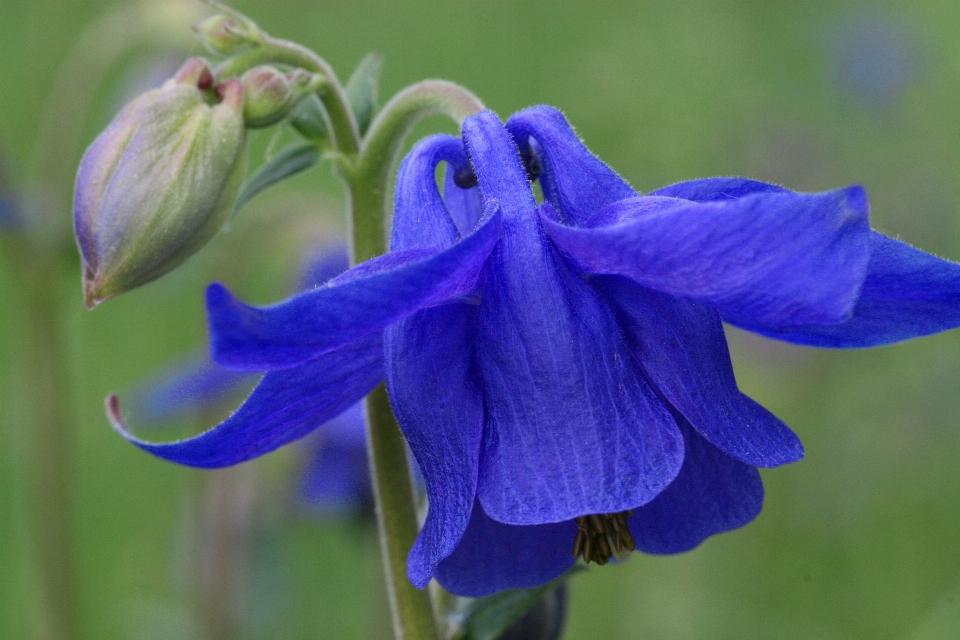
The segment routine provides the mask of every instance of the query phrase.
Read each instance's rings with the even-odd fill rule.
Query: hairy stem
[[[322,58],[309,49],[293,42],[267,37],[264,43],[226,60],[216,71],[217,78],[224,78],[238,75],[255,66],[263,64],[281,64],[305,69],[323,75],[328,81],[317,93],[326,110],[333,131],[334,143],[339,152],[349,158],[354,158],[360,149],[360,138],[357,125],[344,89],[331,66]]]
[[[437,636],[429,594],[426,590],[417,590],[406,577],[406,558],[417,536],[418,528],[413,489],[404,439],[392,412],[385,386],[380,384],[366,399],[369,457],[374,490],[378,527],[396,640],[435,640]]]
[[[478,99],[461,87],[445,81],[425,81],[404,89],[388,102],[372,124],[363,143],[356,164],[342,163],[340,168],[350,193],[350,226],[352,262],[356,264],[387,252],[386,230],[391,204],[389,189],[392,172],[406,136],[419,120],[432,114],[445,114],[459,124],[468,116],[484,108]],[[397,640],[431,640],[438,637],[429,593],[415,589],[406,576],[406,559],[418,533],[415,503],[405,442],[391,408],[385,385],[380,385],[366,400],[369,451],[377,514],[386,578]]]

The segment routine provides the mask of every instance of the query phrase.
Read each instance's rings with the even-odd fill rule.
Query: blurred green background
[[[425,76],[447,78],[469,87],[503,117],[530,104],[549,103],[562,108],[590,148],[642,191],[693,177],[740,174],[808,191],[861,183],[870,193],[873,227],[940,255],[960,260],[960,4],[955,0],[880,2],[729,0],[546,2],[527,0],[246,1],[235,4],[274,35],[302,42],[326,57],[344,79],[367,51],[386,56],[381,98]],[[764,512],[747,528],[712,538],[690,553],[672,557],[634,556],[622,565],[594,569],[573,580],[567,639],[656,639],[753,638],[960,639],[960,331],[870,351],[834,352],[788,346],[727,329],[741,388],[791,425],[803,439],[808,456],[799,464],[763,472],[767,495]],[[129,390],[145,377],[203,344],[202,290],[215,277],[256,302],[274,301],[287,293],[292,252],[276,242],[237,242],[258,217],[288,210],[317,212],[331,236],[341,227],[342,192],[324,165],[260,196],[210,248],[178,272],[88,313],[82,307],[79,270],[63,274],[57,290],[62,301],[72,427],[65,444],[73,454],[73,549],[81,588],[80,623],[85,639],[152,639],[197,637],[186,546],[204,473],[157,461],[121,440],[103,418],[102,399],[108,392]],[[387,630],[374,536],[364,521],[330,522],[306,516],[282,498],[297,455],[281,451],[251,465],[260,486],[249,585],[242,606],[250,638],[384,638]],[[2,261],[0,279],[0,639],[47,638],[30,523],[29,492],[37,474],[25,381],[27,320],[11,269]],[[104,0],[0,0],[0,137],[18,178],[27,177],[45,99],[76,37],[115,3]],[[155,50],[125,55],[98,90],[90,116],[83,115],[82,145],[88,144],[120,105],[123,88],[155,58]],[[268,135],[252,139],[253,167],[263,155]],[[62,160],[75,166],[83,149],[64,144]],[[452,129],[438,118],[419,127],[419,133]],[[69,100],[61,100],[62,118],[74,117]],[[70,210],[60,201],[57,215],[67,219]]]

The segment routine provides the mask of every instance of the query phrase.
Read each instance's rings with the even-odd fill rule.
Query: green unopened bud
[[[245,48],[262,43],[264,38],[261,30],[254,22],[239,14],[226,15],[218,14],[192,26],[194,30],[205,47],[214,55],[229,56]]]
[[[150,281],[178,266],[198,250],[218,231],[229,215],[240,188],[246,165],[245,130],[243,123],[243,87],[237,79],[230,79],[215,88],[216,104],[207,104],[214,77],[203,59],[191,59],[159,89],[147,92],[130,103],[86,151],[78,172],[74,200],[75,231],[83,261],[84,299],[88,309],[118,294]]]
[[[322,81],[322,77],[298,68],[285,74],[273,67],[264,65],[255,67],[247,71],[241,78],[245,93],[244,108],[244,118],[247,128],[258,128],[270,126],[278,122],[288,115],[300,98],[317,88]]]

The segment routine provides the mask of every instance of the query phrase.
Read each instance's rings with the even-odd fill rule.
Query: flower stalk
[[[356,264],[386,253],[388,248],[386,233],[392,202],[390,183],[405,138],[417,122],[431,115],[445,115],[458,124],[484,107],[473,94],[448,81],[430,80],[407,87],[390,100],[371,124],[366,136],[361,137],[346,91],[327,62],[306,47],[260,33],[256,46],[227,59],[215,71],[218,80],[242,74],[258,65],[279,64],[304,69],[326,79],[317,93],[329,117],[339,172],[347,188],[351,262]],[[406,558],[418,534],[415,499],[405,442],[391,408],[385,385],[380,385],[366,399],[368,446],[378,525],[395,635],[398,640],[431,640],[438,637],[429,591],[416,589],[406,577]]]

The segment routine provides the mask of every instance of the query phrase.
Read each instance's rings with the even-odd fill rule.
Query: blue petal
[[[360,400],[383,379],[383,348],[380,334],[373,334],[292,369],[266,374],[245,403],[229,418],[219,425],[197,436],[177,442],[157,444],[140,440],[130,433],[123,421],[116,396],[112,395],[107,398],[107,413],[115,429],[125,438],[142,449],[158,457],[189,466],[205,468],[225,467],[257,457],[304,436]]]
[[[454,166],[465,166],[467,161],[462,141],[458,138],[447,135],[434,135],[419,142],[404,159],[398,173],[395,200],[395,213],[392,231],[391,251],[401,251],[415,249],[445,249],[453,245],[458,238],[458,231],[437,186],[435,170],[440,161],[446,161]]]
[[[133,404],[136,408],[134,414],[145,421],[158,421],[167,420],[183,413],[205,408],[225,399],[248,383],[252,382],[255,374],[226,369],[211,361],[208,356],[204,355],[181,365],[149,382],[134,393]]]
[[[601,227],[587,228],[565,227],[544,216],[544,225],[555,245],[588,272],[625,275],[648,287],[710,304],[737,321],[788,325],[840,323],[850,317],[866,272],[869,255],[869,232],[866,195],[860,187],[853,187],[820,194],[800,194],[789,192],[759,192],[741,198],[703,202],[648,196],[620,201],[593,215]]]
[[[338,416],[319,427],[316,434],[319,438],[313,443],[313,451],[301,480],[300,489],[301,498],[309,507],[322,513],[335,513],[362,508],[373,503],[367,456],[365,421],[362,403],[357,403]]]
[[[832,348],[858,348],[884,345],[960,327],[960,264],[941,259],[876,232],[871,233],[871,254],[866,277],[851,319],[841,324],[823,326],[787,327],[749,321],[738,317],[724,315],[724,321],[769,337],[799,344]]]
[[[377,332],[422,308],[438,304],[449,298],[475,289],[477,277],[499,234],[499,212],[489,209],[487,217],[476,231],[448,249],[434,253],[416,250],[387,254],[361,264],[323,286],[269,307],[256,308],[245,305],[234,297],[219,283],[211,284],[207,291],[207,306],[213,358],[221,365],[240,370],[267,370],[289,368],[372,332]]]
[[[685,181],[666,186],[652,192],[647,195],[679,198],[699,202],[720,201],[741,198],[750,195],[761,193],[789,193],[789,190],[779,186],[748,179],[732,177],[717,177]]]
[[[720,317],[715,309],[690,301],[648,289],[620,276],[599,276],[590,281],[618,312],[620,323],[636,359],[643,365],[648,377],[673,406],[677,408],[701,435],[727,454],[754,466],[771,467],[797,461],[803,456],[803,448],[797,436],[781,421],[768,411],[741,393],[737,387]]]
[[[727,456],[698,435],[681,417],[678,421],[685,440],[685,453],[684,464],[675,481],[651,502],[639,508],[628,521],[638,550],[653,554],[672,554],[690,550],[712,535],[740,527],[752,521],[761,511],[764,493],[761,478],[756,468]]]
[[[477,501],[465,534],[454,552],[439,564],[435,577],[443,587],[454,594],[467,597],[480,597],[507,589],[519,589],[536,587],[557,578],[573,566],[572,547],[578,528],[572,521],[530,526],[516,526],[499,523],[489,517]]]
[[[453,551],[467,527],[476,492],[478,462],[484,419],[484,405],[475,362],[477,306],[453,303],[421,311],[389,328],[385,332],[387,386],[395,414],[423,474],[430,503],[426,520],[408,557],[408,577],[417,588],[424,588],[433,575],[439,562]]]
[[[517,113],[508,120],[506,126],[524,153],[531,154],[530,137],[537,142],[537,156],[542,165],[539,179],[545,199],[557,209],[564,221],[575,226],[582,226],[594,212],[616,201],[637,196],[636,192],[619,176],[585,147],[562,114],[557,109],[547,106],[535,106]]]
[[[621,337],[613,312],[551,247],[539,224],[535,203],[513,142],[495,116],[486,111],[465,121],[463,131],[484,200],[498,199],[503,215],[503,233],[484,274],[478,318],[478,361],[483,380],[487,415],[477,494],[486,512],[501,523],[537,524],[567,520],[583,514],[618,512],[648,502],[674,478],[682,463],[682,439],[672,417],[643,377]]]

